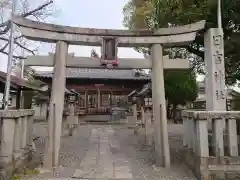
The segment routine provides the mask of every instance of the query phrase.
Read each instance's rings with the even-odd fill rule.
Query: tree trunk
[[[171,119],[171,106],[168,102],[167,107],[167,118],[170,119]]]

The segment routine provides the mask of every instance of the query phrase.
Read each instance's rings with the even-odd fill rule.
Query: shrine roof
[[[149,74],[145,73],[141,73],[138,75],[135,74],[137,73],[133,70],[122,70],[114,69],[116,70],[104,69],[96,69],[76,68],[67,68],[66,75],[67,78],[70,79],[108,79],[127,80],[150,80],[151,78],[151,76]],[[35,77],[44,78],[52,78],[53,74],[53,72],[52,71],[48,72],[38,71],[35,76]]]
[[[135,95],[139,97],[141,96],[145,96],[150,93],[151,95],[152,88],[152,84],[151,83],[147,83],[149,84],[145,84],[142,88],[141,91],[137,94]]]
[[[39,88],[28,84],[26,80],[23,79],[13,75],[11,75],[11,89],[14,90],[22,89],[25,90],[32,90],[43,91]],[[3,72],[4,71],[0,71],[0,91],[3,92],[5,87],[6,81],[6,79],[7,73]]]

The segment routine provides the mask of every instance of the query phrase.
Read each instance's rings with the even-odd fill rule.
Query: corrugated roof
[[[150,80],[151,78],[150,74],[142,73],[138,76],[136,76],[136,74],[134,70],[128,70],[108,69],[95,69],[77,68],[67,68],[66,71],[66,77],[69,78],[89,79],[113,79],[132,80]],[[53,74],[52,72],[44,72],[38,71],[36,77],[42,77],[51,78]]]

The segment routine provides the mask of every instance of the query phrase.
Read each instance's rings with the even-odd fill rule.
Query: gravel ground
[[[181,146],[181,136],[183,129],[181,125],[175,125],[171,124],[169,127],[169,139],[171,151],[171,160],[172,164],[171,169],[166,170],[165,168],[157,167],[155,166],[154,151],[153,145],[146,146],[145,137],[142,130],[140,128],[139,133],[135,134],[133,133],[133,129],[129,129],[123,125],[83,125],[79,126],[78,131],[74,137],[63,137],[61,141],[60,158],[60,167],[56,168],[54,172],[46,172],[35,176],[23,178],[27,180],[44,179],[62,179],[66,178],[71,179],[74,177],[78,179],[119,179],[126,180],[130,179],[139,180],[156,180],[154,179],[162,180],[187,180],[196,179],[193,175],[182,162],[180,154]],[[43,154],[44,148],[44,144],[47,132],[46,124],[42,123],[36,123],[34,128],[35,136],[42,136],[36,142],[36,147],[39,153]],[[83,168],[85,172],[89,169],[92,169],[95,173],[82,175]]]

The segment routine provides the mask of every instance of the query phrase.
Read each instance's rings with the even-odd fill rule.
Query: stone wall
[[[22,169],[26,167],[31,167],[37,165],[41,161],[35,156],[35,152],[33,140],[33,122],[34,110],[0,110],[1,126],[1,135],[0,158],[0,177],[10,177],[13,173]]]
[[[239,124],[235,122],[240,115],[240,111],[183,111],[183,122],[185,130],[183,141],[184,148],[185,162],[189,167],[195,174],[197,178],[205,180],[210,179],[229,179],[231,175],[231,177],[239,180],[240,170],[240,163],[239,140],[239,135],[237,132],[237,127]]]

